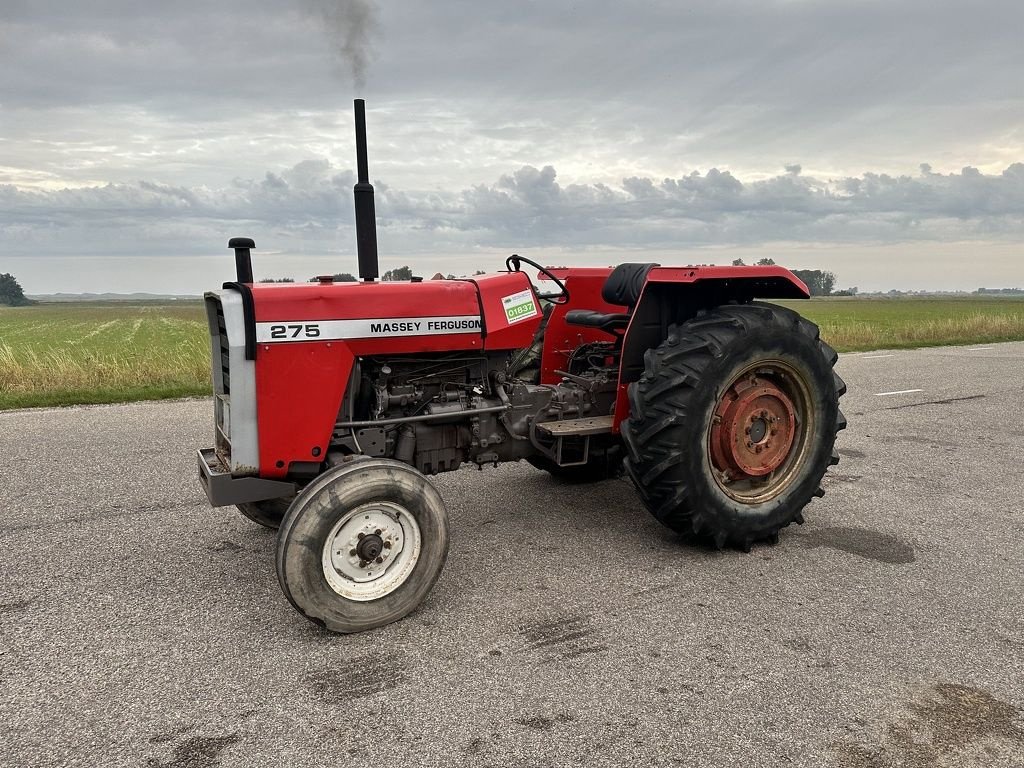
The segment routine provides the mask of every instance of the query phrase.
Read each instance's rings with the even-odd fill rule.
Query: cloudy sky
[[[1024,3],[947,0],[764,0],[486,3],[473,0],[373,3],[361,0],[177,0],[163,4],[131,0],[2,0],[0,7],[0,272],[14,272],[29,293],[104,291],[201,292],[231,277],[230,236],[253,237],[257,276],[296,276],[355,270],[351,201],[354,160],[351,100],[367,98],[371,179],[376,187],[382,269],[407,264],[423,274],[497,268],[511,251],[553,264],[608,264],[629,260],[711,264],[769,256],[792,267],[831,269],[844,287],[952,289],[1024,284]]]

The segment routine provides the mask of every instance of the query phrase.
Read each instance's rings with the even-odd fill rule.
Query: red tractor
[[[559,478],[595,482],[625,471],[656,520],[687,537],[746,550],[801,518],[829,466],[839,461],[834,438],[846,426],[838,402],[846,387],[833,370],[837,354],[819,338],[818,327],[787,308],[755,300],[808,298],[805,285],[783,267],[664,266],[632,262],[612,268],[547,268],[515,255],[507,259],[504,271],[467,278],[379,282],[372,186],[368,183],[364,107],[356,101],[358,176],[355,194],[360,282],[335,283],[328,276],[308,284],[254,284],[250,258],[251,240],[233,239],[238,279],[205,296],[213,354],[215,447],[199,451],[199,474],[212,505],[236,505],[246,518],[279,529],[275,561],[282,590],[300,614],[337,632],[356,632],[393,622],[411,612],[432,588],[446,560],[449,538],[446,506],[427,476],[461,467],[523,460]],[[525,264],[538,269],[538,285],[521,268]]]

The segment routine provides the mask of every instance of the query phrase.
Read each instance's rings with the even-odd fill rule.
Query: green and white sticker
[[[503,307],[509,324],[513,324],[536,316],[538,312],[532,291],[527,289],[515,294],[503,297],[502,300]]]

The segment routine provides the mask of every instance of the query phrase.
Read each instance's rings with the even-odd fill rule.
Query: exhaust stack
[[[354,188],[355,221],[357,241],[358,275],[363,281],[372,282],[378,277],[379,271],[373,190],[368,178],[367,143],[365,121],[365,103],[363,99],[355,99],[354,103],[358,180]]]

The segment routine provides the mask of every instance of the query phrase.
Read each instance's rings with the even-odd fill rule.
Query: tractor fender
[[[688,266],[684,267],[654,267],[649,271],[623,339],[613,431],[618,432],[620,422],[628,417],[628,386],[639,379],[644,370],[644,354],[661,343],[666,338],[669,325],[687,321],[704,309],[731,303],[747,303],[755,299],[807,299],[810,295],[806,285],[789,270],[779,266]]]

